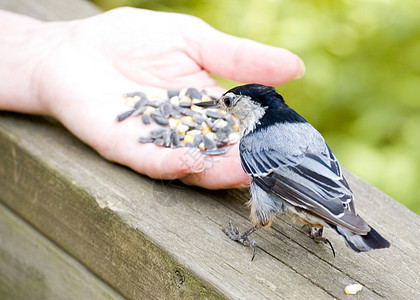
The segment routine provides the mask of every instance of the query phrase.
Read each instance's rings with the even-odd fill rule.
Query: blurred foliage
[[[230,34],[289,49],[304,59],[307,71],[303,78],[278,88],[290,105],[299,112],[322,133],[340,161],[342,165],[388,194],[414,211],[420,214],[420,17],[420,1],[416,0],[351,0],[298,1],[286,0],[281,1],[239,0],[224,1],[210,0],[137,0],[95,0],[94,2],[105,10],[125,5],[157,10],[181,12],[198,16],[219,30]],[[221,84],[227,88],[236,84],[219,78]]]

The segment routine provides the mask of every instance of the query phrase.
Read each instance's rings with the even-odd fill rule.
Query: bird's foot
[[[325,243],[329,245],[333,253],[334,257],[336,256],[335,253],[335,251],[331,242],[327,238],[323,236],[323,228],[310,227],[310,234],[314,241],[318,243],[321,242]]]
[[[229,222],[230,228],[224,228],[223,231],[229,238],[242,244],[246,246],[250,246],[253,250],[253,255],[251,261],[254,259],[257,251],[257,245],[256,241],[252,240],[250,241],[248,238],[249,235],[254,232],[257,228],[257,226],[254,226],[250,228],[250,229],[243,233],[240,232],[238,227],[234,228],[232,221],[231,219]]]

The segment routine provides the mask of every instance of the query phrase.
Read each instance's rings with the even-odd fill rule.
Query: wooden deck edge
[[[302,229],[279,217],[271,229],[257,231],[254,236],[260,246],[255,262],[249,262],[251,250],[229,240],[221,231],[230,218],[242,229],[249,227],[248,210],[244,205],[249,196],[244,190],[210,191],[154,181],[124,168],[105,161],[61,126],[42,118],[9,113],[0,113],[0,201],[35,230],[86,268],[124,297],[135,299],[154,298],[173,298],[288,299],[301,298],[324,299],[348,299],[343,290],[346,285],[359,281],[365,288],[355,297],[369,299],[419,299],[420,295],[417,282],[420,275],[418,250],[420,246],[420,217],[367,183],[345,171],[348,180],[356,196],[356,207],[362,216],[392,243],[390,249],[357,254],[346,248],[341,238],[334,234],[328,236],[334,244],[338,255],[334,258],[327,247],[313,243]],[[0,0],[0,7],[46,20],[66,20],[96,14],[99,10],[86,1],[26,0]],[[35,245],[30,241],[25,241],[26,245]]]
[[[164,298],[172,299],[189,298],[200,298],[219,299],[223,297],[183,266],[177,263],[172,256],[158,246],[149,238],[126,223],[112,209],[100,208],[95,196],[78,187],[73,178],[67,178],[41,161],[19,145],[13,137],[7,136],[0,130],[0,145],[2,166],[0,170],[2,197],[3,204],[24,218],[37,230],[69,252],[78,261],[87,267],[125,297],[133,299]],[[132,278],[127,277],[132,274]]]
[[[124,299],[123,297],[72,257],[37,231],[22,219],[0,203],[0,294],[2,299]]]

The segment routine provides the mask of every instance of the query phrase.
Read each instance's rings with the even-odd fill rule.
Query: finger
[[[216,156],[210,156],[202,155],[198,149],[185,147],[186,148],[171,149],[160,147],[153,144],[139,144],[137,140],[139,132],[139,122],[134,118],[130,118],[114,127],[109,132],[107,140],[112,141],[112,143],[106,143],[113,146],[108,150],[112,155],[107,158],[128,166],[138,172],[145,174],[152,178],[171,179],[181,179],[185,184],[195,185],[211,189],[222,189],[240,187],[244,187],[249,185],[249,178],[244,172],[241,165],[239,155],[239,146],[236,144],[228,148],[226,155]],[[143,129],[143,135],[147,135]],[[148,128],[153,125],[147,125]]]
[[[219,97],[221,97],[226,91],[227,90],[217,85],[214,86],[206,87],[205,88],[205,92],[206,90],[207,94],[218,98]]]
[[[177,179],[193,173],[201,172],[205,169],[204,156],[197,148],[188,148],[188,147],[173,149],[158,146],[152,143],[141,143],[137,141],[140,136],[146,137],[149,136],[150,131],[156,128],[165,128],[155,124],[145,125],[140,121],[140,117],[130,117],[122,122],[115,122],[115,111],[113,114],[113,124],[110,124],[97,147],[98,152],[107,159],[125,165],[138,172],[153,178],[168,179]]]
[[[205,170],[205,164],[199,150],[194,148],[184,148],[172,149],[160,147],[153,144],[145,144],[141,145],[136,145],[123,157],[119,157],[119,163],[126,165],[138,172],[146,175],[152,178],[165,179],[169,180],[181,178],[190,174],[194,174]]]
[[[116,115],[131,108],[124,104],[123,94],[132,91],[144,91],[149,94],[162,92],[158,89],[152,91],[136,84],[110,69],[100,73],[96,71],[99,67],[106,68],[106,64],[98,64],[98,68],[86,68],[83,74],[89,78],[97,78],[93,81],[84,80],[84,76],[68,76],[55,84],[56,91],[62,91],[69,86],[76,86],[77,90],[68,90],[57,94],[56,99],[60,98],[59,103],[51,107],[52,115],[56,117],[77,136],[91,146],[103,156],[109,160],[125,165],[136,171],[154,178],[173,179],[204,171],[203,155],[190,150],[192,148],[169,149],[150,144],[142,144],[138,142],[138,136],[148,136],[150,130],[158,126],[157,124],[143,125],[139,117],[131,117],[121,122],[116,122]],[[77,74],[70,64],[68,74]],[[209,186],[214,186],[206,179],[202,183]],[[191,182],[199,184],[196,180]],[[226,185],[234,185],[234,182]]]
[[[271,85],[278,85],[303,76],[305,69],[303,62],[298,56],[285,49],[262,44],[251,40],[236,37],[225,34],[216,30],[205,23],[198,22],[201,26],[195,26],[195,30],[191,30],[185,32],[189,55],[195,59],[199,64],[212,73],[233,80],[241,82],[250,82]]]
[[[249,178],[244,172],[240,163],[239,152],[237,144],[230,147],[225,155],[217,156],[209,156],[201,154],[200,149],[186,147],[175,149],[170,149],[157,146],[153,144],[141,144],[136,141],[140,131],[144,137],[148,135],[145,130],[139,130],[140,121],[135,118],[130,118],[122,122],[117,124],[108,130],[107,138],[103,139],[111,142],[104,142],[109,147],[101,154],[107,158],[127,166],[138,172],[153,178],[168,179],[181,179],[185,183],[212,189],[243,187],[248,185]],[[148,126],[149,129],[153,124]]]
[[[249,186],[249,176],[245,174],[242,168],[238,157],[232,157],[222,156],[220,157],[209,157],[206,161],[206,169],[202,172],[185,176],[180,180],[183,182],[190,185],[195,185],[209,189],[218,189],[241,188]]]
[[[86,82],[77,78],[72,78],[71,83],[61,83],[57,86],[77,86],[79,90],[60,94],[62,105],[55,105],[52,109],[52,114],[56,117],[71,131],[82,140],[94,148],[100,154],[107,159],[127,166],[138,172],[142,173],[154,178],[174,179],[202,170],[203,163],[200,170],[200,162],[202,155],[195,155],[194,151],[188,155],[185,149],[168,149],[151,144],[142,144],[138,142],[139,136],[148,136],[150,131],[159,126],[156,124],[144,125],[139,117],[131,117],[121,122],[116,122],[116,117],[119,113],[129,110],[122,95],[127,92],[140,91],[150,94],[159,94],[163,90],[141,87],[111,71],[106,73],[108,76],[101,73],[96,76],[98,80]],[[87,69],[85,73],[91,71]]]

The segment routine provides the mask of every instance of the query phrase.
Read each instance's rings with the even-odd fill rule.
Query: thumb
[[[195,18],[196,25],[189,27],[189,30],[184,30],[184,37],[187,43],[188,53],[198,64],[208,71],[222,77],[236,81],[250,83],[258,83],[270,85],[279,85],[298,78],[302,77],[305,72],[305,67],[303,62],[299,57],[288,50],[259,43],[248,39],[235,37],[218,31],[203,21]]]

